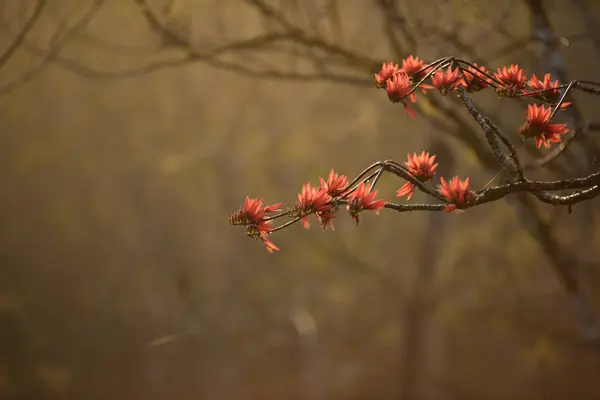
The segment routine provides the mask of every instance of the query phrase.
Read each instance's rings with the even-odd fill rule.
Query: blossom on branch
[[[340,195],[347,189],[348,183],[347,177],[343,175],[339,175],[331,168],[327,181],[320,177],[321,188],[326,190],[328,194],[332,197],[336,197]]]
[[[426,65],[423,60],[418,57],[414,57],[411,55],[402,60],[402,66],[400,70],[409,76],[408,77],[417,82],[424,78],[431,69],[431,68]]]
[[[347,210],[355,221],[358,226],[359,222],[359,212],[366,210],[372,210],[376,212],[385,206],[385,200],[373,200],[377,195],[377,191],[371,191],[369,187],[368,189],[363,181],[357,187],[355,191],[350,194],[348,198]]]
[[[524,93],[533,97],[538,98],[547,102],[557,104],[560,98],[560,94],[558,88],[560,86],[558,80],[551,82],[550,74],[544,74],[544,80],[540,81],[534,73],[531,78],[527,83],[528,86],[534,90],[534,92],[526,92]],[[566,102],[562,103],[560,108],[563,109],[569,106],[572,103]],[[535,93],[537,91],[541,91],[543,92]]]
[[[377,87],[381,88],[385,88],[388,80],[397,74],[401,72],[399,66],[394,63],[390,62],[388,63],[383,63],[381,69],[378,73],[374,74]]]
[[[329,226],[331,230],[335,230],[333,223],[333,220],[336,216],[337,210],[337,206],[333,206],[318,212],[317,211],[316,216],[324,231]]]
[[[478,66],[475,62],[473,65],[463,70],[464,77],[462,77],[459,84],[463,86],[467,92],[471,93],[476,92],[489,87],[490,79],[482,72],[489,73],[484,66]]]
[[[527,116],[525,124],[520,127],[519,132],[523,138],[535,138],[537,148],[541,147],[542,143],[547,149],[551,143],[558,143],[562,141],[561,135],[563,135],[569,132],[566,124],[550,124],[550,119],[552,112],[552,107],[547,108],[543,105],[533,105],[529,104],[527,110]]]
[[[501,70],[500,67],[494,75],[496,79],[503,83],[503,85],[496,88],[496,91],[501,98],[506,96],[510,97],[515,95],[521,91],[525,87],[527,79],[523,71],[518,64],[512,64],[508,69],[505,65]]]
[[[413,90],[410,79],[405,73],[398,73],[391,78],[387,80],[386,86],[386,90],[388,95],[389,100],[394,103],[401,102],[408,113],[413,117],[417,117],[409,106],[403,99],[408,95],[411,102],[414,103],[416,102],[416,97],[414,93],[409,93]]]
[[[267,219],[267,213],[276,212],[280,211],[281,203],[268,206],[263,206],[263,200],[259,198],[251,198],[247,196],[244,205],[230,216],[229,221],[230,225],[242,225],[247,227],[247,234],[254,237],[260,237],[265,244],[268,251],[271,252],[279,250],[268,238],[268,235],[273,229],[271,221]]]
[[[229,224],[245,226],[249,236],[261,239],[270,253],[280,249],[268,239],[270,234],[299,222],[305,227],[309,227],[307,216],[314,213],[323,230],[332,226],[340,205],[344,204],[351,217],[359,224],[359,214],[366,209],[377,212],[385,207],[401,212],[417,210],[443,210],[447,212],[464,209],[499,199],[509,194],[520,192],[544,193],[539,199],[550,204],[569,205],[597,196],[599,172],[585,178],[560,181],[535,181],[526,179],[518,157],[510,140],[496,131],[510,152],[522,181],[506,183],[487,190],[477,191],[469,189],[470,179],[460,180],[457,175],[448,180],[441,176],[437,191],[425,186],[437,173],[436,155],[425,152],[408,154],[403,167],[394,161],[379,161],[366,168],[349,184],[348,178],[331,169],[327,178],[320,177],[320,186],[313,186],[309,183],[303,184],[295,205],[276,215],[268,215],[280,211],[281,203],[265,206],[262,199],[246,197],[244,205],[230,216]],[[421,59],[411,55],[402,60],[401,67],[393,62],[383,63],[379,72],[374,75],[377,87],[386,89],[387,96],[392,103],[401,103],[411,116],[416,117],[408,104],[416,102],[415,90],[419,89],[427,96],[429,89],[437,89],[443,96],[460,86],[470,93],[492,87],[500,97],[529,96],[547,104],[532,104],[527,107],[526,120],[517,132],[523,139],[534,138],[538,148],[563,141],[561,136],[569,132],[566,124],[550,123],[562,94],[559,80],[551,81],[551,74],[545,74],[542,81],[534,73],[528,81],[523,71],[516,63],[499,69],[491,76],[486,68],[457,58],[445,57],[428,64]],[[397,197],[406,196],[409,201],[417,189],[439,200],[444,204],[395,204],[376,199],[377,193],[374,188],[383,173],[390,173],[406,181],[396,192]],[[467,96],[458,96],[463,104],[485,132],[496,129],[477,108]],[[564,89],[564,94],[578,89],[591,94],[600,94],[600,84],[586,81],[574,81]],[[502,163],[507,154],[501,149],[497,149],[494,142],[485,136],[496,158]],[[288,216],[291,220],[274,227],[272,222]],[[551,192],[571,189],[573,193],[562,196]],[[560,105],[561,110],[570,104],[566,102]],[[550,154],[553,158],[563,150],[564,146],[555,154]],[[373,179],[372,185],[366,184]]]
[[[435,174],[438,164],[435,163],[436,155],[430,156],[430,153],[424,151],[419,155],[413,152],[413,155],[407,154],[407,161],[404,163],[407,167],[410,174],[420,181],[425,182],[429,181]],[[401,197],[407,194],[407,200],[410,200],[414,191],[414,184],[411,182],[406,182],[397,192],[397,197]]]
[[[468,176],[463,182],[459,180],[458,176],[454,176],[450,181],[446,181],[443,177],[440,177],[440,183],[439,188],[440,192],[448,201],[452,203],[444,208],[445,212],[450,212],[467,204],[473,199],[473,192],[469,190],[469,180]]]
[[[412,55],[402,60],[402,67],[400,70],[401,73],[405,73],[409,78],[410,82],[414,85],[419,84],[419,88],[423,94],[426,94],[428,89],[434,89],[434,87],[430,85],[424,83],[418,84],[429,72],[432,68],[426,65],[423,60],[418,57],[413,57]]]
[[[312,187],[310,183],[302,185],[302,190],[298,195],[298,199],[296,206],[297,214],[301,217],[303,226],[308,229],[310,225],[306,217],[307,214],[327,211],[333,206],[330,204],[332,197],[328,194],[327,189]]]
[[[446,72],[440,71],[436,71],[432,78],[432,82],[433,86],[439,90],[442,95],[447,95],[451,91],[459,84],[461,80],[458,68],[452,70],[451,66],[448,66]]]

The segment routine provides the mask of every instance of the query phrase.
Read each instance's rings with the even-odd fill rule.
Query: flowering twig
[[[600,171],[586,176],[554,181],[528,179],[524,172],[534,164],[522,165],[515,144],[489,118],[483,115],[470,96],[476,92],[487,89],[494,90],[500,98],[508,97],[534,99],[541,103],[528,105],[525,121],[517,133],[523,140],[535,139],[536,146],[548,148],[554,143],[559,143],[558,152],[551,153],[553,159],[562,151],[581,127],[574,127],[574,134],[565,142],[562,137],[570,131],[565,124],[551,123],[557,112],[571,106],[565,100],[570,90],[580,90],[588,94],[600,95],[600,84],[588,81],[574,81],[562,86],[558,81],[552,82],[547,73],[542,81],[534,75],[528,81],[523,70],[517,65],[500,68],[492,75],[485,67],[453,57],[445,57],[428,64],[417,57],[408,56],[400,65],[386,62],[375,76],[376,87],[385,89],[391,103],[400,103],[411,116],[416,116],[406,101],[417,102],[417,91],[425,95],[431,90],[437,90],[443,97],[453,92],[482,130],[488,146],[504,172],[502,183],[495,186],[481,189],[472,189],[469,177],[462,180],[457,176],[447,180],[441,176],[437,187],[430,186],[438,165],[435,154],[424,151],[407,155],[407,159],[403,164],[393,160],[378,161],[367,167],[352,180],[331,170],[327,179],[320,178],[320,185],[316,186],[306,183],[299,194],[296,204],[282,211],[279,204],[264,207],[262,199],[246,198],[245,204],[229,218],[230,224],[246,226],[248,235],[262,239],[270,253],[279,249],[267,238],[271,234],[299,222],[307,229],[310,225],[307,217],[314,214],[323,229],[331,228],[340,208],[344,207],[359,225],[359,214],[364,211],[378,211],[384,208],[399,212],[420,211],[446,211],[463,210],[495,201],[516,193],[530,193],[540,201],[548,204],[570,206],[600,195]],[[385,173],[396,176],[406,183],[395,194],[410,200],[416,190],[434,198],[438,202],[433,204],[401,204],[377,199],[376,186]],[[273,222],[286,217],[291,219],[273,227]],[[544,159],[538,165],[544,165],[552,160]]]

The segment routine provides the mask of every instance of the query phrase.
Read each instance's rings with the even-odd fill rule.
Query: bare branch
[[[4,52],[4,53],[0,55],[0,70],[7,63],[16,51],[20,48],[28,34],[35,25],[41,16],[46,6],[46,0],[38,0],[35,6],[32,15],[28,19],[23,26],[21,30],[15,37],[13,41]]]
[[[30,69],[14,80],[0,86],[0,97],[7,95],[31,80],[45,69],[49,65],[58,59],[60,51],[78,34],[83,30],[94,17],[106,0],[95,0],[87,11],[74,26],[58,38],[55,42],[54,47],[45,52],[42,61],[36,66]],[[21,47],[30,49],[30,46],[26,44],[24,37],[20,44]]]

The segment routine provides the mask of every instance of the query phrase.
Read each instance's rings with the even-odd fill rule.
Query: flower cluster
[[[506,97],[504,96],[512,97],[521,92],[526,87],[526,77],[523,70],[516,64],[513,64],[508,67],[498,68],[498,69],[494,76],[501,84],[496,88],[496,91],[500,97]]]
[[[460,87],[470,94],[488,88],[493,88],[500,98],[507,97],[525,96],[542,101],[547,104],[550,110],[560,102],[560,90],[561,86],[557,80],[552,81],[549,73],[545,74],[542,81],[533,73],[528,81],[523,69],[517,64],[502,67],[492,74],[484,67],[468,63],[459,63],[455,61],[427,64],[417,57],[409,56],[401,62],[401,67],[393,62],[383,63],[381,70],[374,75],[377,88],[385,88],[390,101],[394,103],[401,103],[412,118],[416,116],[408,103],[416,103],[417,99],[415,94],[417,87],[425,95],[428,89],[436,89],[444,96]],[[522,138],[534,138],[538,148],[542,146],[548,147],[551,142],[561,142],[561,136],[569,131],[561,124],[549,124],[549,118],[542,123],[541,115],[550,117],[553,113],[528,111],[526,124],[536,129],[520,129]],[[562,126],[559,130],[549,130],[543,127],[538,129],[539,125],[550,126]],[[569,106],[569,102],[562,102],[558,109],[563,109]],[[535,105],[537,111],[545,105]],[[430,78],[431,85],[424,82]]]
[[[337,214],[340,205],[346,205],[346,210],[359,226],[360,221],[359,214],[364,211],[373,211],[377,214],[387,203],[381,199],[376,199],[378,192],[367,185],[367,179],[360,180],[356,185],[349,184],[346,176],[338,174],[332,169],[327,179],[320,178],[320,186],[313,186],[309,183],[304,184],[297,196],[295,206],[282,213],[280,203],[269,206],[263,206],[263,200],[247,197],[244,205],[230,216],[229,220],[230,224],[246,226],[248,235],[260,238],[265,244],[268,251],[273,252],[279,250],[268,238],[269,233],[298,221],[306,228],[311,227],[307,217],[313,213],[324,231],[328,226],[334,231],[333,220]],[[469,178],[461,182],[456,176],[448,182],[441,176],[438,194],[448,202],[444,207],[444,211],[451,211],[462,208],[468,207],[474,196],[474,192],[469,189]],[[407,155],[406,167],[407,175],[422,183],[427,183],[433,178],[438,165],[435,161],[437,155],[432,155],[428,152],[423,151],[419,154]],[[409,181],[398,190],[396,195],[400,197],[407,195],[407,201],[412,197],[415,186]],[[272,226],[273,220],[286,216],[294,218],[277,229]],[[281,213],[274,215],[268,215],[276,212]]]
[[[439,186],[440,192],[451,204],[445,207],[445,211],[449,212],[455,210],[461,206],[467,204],[472,200],[474,195],[472,191],[469,190],[469,180],[468,176],[464,181],[459,180],[458,176],[454,176],[450,181],[446,181],[442,176],[440,179],[441,184]]]
[[[263,199],[246,197],[244,205],[237,211],[230,216],[229,221],[230,225],[242,225],[247,227],[247,234],[254,237],[258,237],[263,240],[268,251],[271,252],[279,250],[267,237],[273,229],[272,222],[267,215],[270,213],[281,211],[279,207],[283,204],[280,203],[269,206],[263,206]]]
[[[346,176],[337,174],[332,168],[327,179],[320,177],[320,187],[315,187],[308,183],[304,184],[297,196],[297,201],[294,207],[276,215],[268,216],[269,213],[280,212],[281,203],[270,206],[263,206],[263,199],[253,199],[247,197],[244,205],[230,216],[229,220],[230,224],[246,226],[248,235],[259,238],[265,243],[267,250],[271,252],[279,250],[267,237],[276,229],[271,225],[274,219],[286,216],[294,218],[284,226],[300,220],[305,229],[310,227],[307,217],[314,213],[324,231],[328,226],[334,231],[333,220],[336,216],[339,204],[346,204],[346,209],[358,225],[359,219],[359,213],[366,210],[377,211],[384,207],[386,203],[382,200],[375,200],[378,191],[372,191],[362,182],[353,188],[349,184]]]
[[[460,83],[465,89],[467,92],[471,93],[479,91],[485,89],[489,87],[491,82],[487,77],[489,73],[485,67],[479,66],[475,63],[471,66],[469,66],[465,69],[463,69],[463,76]]]
[[[438,168],[437,155],[423,152],[408,154],[405,162],[400,164],[390,160],[373,164],[352,181],[332,169],[327,178],[319,178],[319,185],[313,185],[309,182],[302,185],[295,204],[282,212],[281,203],[265,206],[262,199],[246,197],[244,205],[229,217],[230,224],[244,226],[248,235],[262,240],[270,253],[280,249],[268,238],[273,232],[299,222],[306,228],[310,228],[309,217],[313,214],[323,230],[334,229],[333,221],[342,205],[358,226],[362,211],[373,211],[377,214],[383,207],[400,211],[423,210],[443,210],[447,212],[464,209],[489,201],[486,197],[487,190],[476,192],[470,188],[470,178],[461,179],[457,176],[447,179],[440,177],[437,187],[430,186]],[[386,91],[389,100],[394,103],[400,103],[411,116],[416,116],[410,105],[417,102],[417,90],[425,96],[431,90],[436,90],[443,96],[456,92],[469,110],[473,109],[466,93],[474,93],[490,88],[494,90],[499,98],[520,96],[539,101],[544,104],[528,104],[525,121],[517,131],[522,139],[534,139],[537,147],[548,147],[553,143],[559,143],[569,130],[566,124],[550,122],[556,112],[569,106],[559,91],[565,88],[547,74],[541,80],[534,74],[528,79],[523,69],[516,64],[499,68],[493,74],[482,66],[451,58],[444,58],[429,64],[417,57],[409,56],[397,64],[391,62],[383,64],[379,72],[374,75],[376,86]],[[373,189],[384,172],[391,173],[406,181],[396,192],[396,197],[405,197],[409,202],[417,189],[440,200],[442,204],[395,204],[377,198],[377,191]],[[289,219],[277,227],[272,226],[274,221],[285,217]]]
[[[426,182],[432,179],[439,164],[435,163],[436,155],[430,156],[429,152],[424,151],[418,156],[416,152],[413,155],[407,154],[407,160],[405,164],[408,169],[409,173],[421,182]],[[407,196],[407,200],[410,200],[414,191],[414,184],[409,181],[397,191],[397,197]]]
[[[551,82],[550,74],[545,74],[543,81],[540,81],[534,73],[531,78],[527,83],[529,87],[533,89],[533,91],[524,91],[525,94],[552,104],[558,102],[560,98],[560,94],[558,89],[560,85],[558,80]],[[563,102],[560,107],[563,109],[567,107],[572,103],[568,102]]]
[[[474,197],[474,193],[469,188],[469,177],[462,181],[456,176],[448,182],[442,176],[440,179],[439,192],[449,204],[444,207],[444,210],[448,212],[468,206]],[[413,155],[407,154],[407,161],[404,163],[411,176],[420,182],[424,183],[428,182],[434,177],[438,164],[435,163],[436,155],[432,155],[428,152],[423,151],[419,154],[413,152]],[[407,196],[407,200],[410,200],[414,192],[415,185],[410,181],[397,190],[397,197]]]
[[[542,105],[528,105],[526,121],[519,131],[523,138],[535,138],[537,147],[539,147],[543,144],[547,149],[552,142],[557,143],[561,142],[561,136],[569,132],[565,124],[551,124],[550,121],[552,110],[550,107],[546,108]]]
[[[378,191],[372,191],[366,187],[365,182],[361,182],[358,186],[355,191],[350,194],[348,202],[347,209],[354,220],[355,220],[357,225],[359,224],[359,212],[366,210],[374,210],[376,213],[385,206],[385,201],[381,200],[375,200]]]

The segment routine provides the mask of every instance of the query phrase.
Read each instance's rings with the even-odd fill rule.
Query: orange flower
[[[328,210],[332,207],[329,203],[332,199],[330,195],[327,193],[327,189],[317,188],[313,188],[310,183],[308,183],[303,185],[301,192],[298,195],[298,201],[296,205],[296,208],[299,214],[302,215],[302,224],[307,229],[310,225],[307,219],[304,215],[314,212],[323,212]]]
[[[316,215],[317,218],[320,223],[323,230],[327,230],[326,229],[328,225],[332,230],[335,230],[333,223],[333,219],[336,217],[337,207],[330,207],[330,208],[323,211],[317,212]]]
[[[465,89],[468,93],[476,92],[489,87],[490,79],[484,74],[481,72],[489,73],[485,67],[479,66],[475,63],[473,65],[463,70],[464,78],[461,78],[460,83]]]
[[[328,194],[332,197],[336,197],[342,194],[348,185],[347,177],[343,175],[339,175],[331,168],[327,181],[320,177],[321,188],[326,190]]]
[[[389,63],[383,63],[381,69],[378,73],[374,74],[377,87],[382,88],[386,87],[386,82],[401,71],[398,65],[391,62]]]
[[[279,208],[282,204],[280,203],[269,206],[263,206],[263,200],[259,198],[249,198],[247,195],[244,206],[230,216],[229,221],[231,225],[242,225],[250,227],[260,233],[264,232],[268,234],[272,229],[270,221],[266,220],[266,213],[281,211]]]
[[[560,98],[560,94],[558,90],[559,83],[558,79],[551,83],[551,78],[550,74],[544,74],[544,80],[540,81],[534,73],[531,78],[527,83],[534,91],[544,91],[539,93],[527,92],[525,93],[535,97],[551,103],[557,103]],[[569,106],[572,103],[564,102],[560,108],[563,109]]]
[[[469,190],[469,180],[468,176],[463,182],[459,180],[458,176],[454,176],[448,183],[443,177],[440,177],[440,183],[439,188],[440,192],[451,204],[445,207],[444,211],[448,212],[452,211],[468,203],[473,197],[473,192]]]
[[[423,60],[418,57],[414,57],[411,55],[402,60],[402,67],[400,71],[405,73],[410,78],[417,82],[424,78],[431,68],[426,66]]]
[[[534,137],[536,140],[536,145],[539,149],[543,143],[546,148],[548,148],[552,142],[557,143],[561,142],[561,135],[568,133],[570,131],[566,128],[567,124],[549,124],[552,111],[552,107],[545,108],[545,105],[528,105],[526,123],[520,128],[519,133],[525,138],[529,138]]]
[[[407,167],[409,171],[414,177],[423,182],[429,181],[434,175],[438,165],[435,161],[437,155],[430,156],[430,153],[424,151],[419,155],[413,152],[413,155],[407,154],[407,161],[404,163]],[[407,200],[410,200],[414,191],[414,183],[408,182],[397,191],[397,197],[401,197],[407,194]]]
[[[438,89],[442,95],[447,95],[449,91],[453,90],[461,81],[458,68],[454,70],[449,65],[445,73],[441,71],[437,71],[432,78],[432,82],[434,87]]]
[[[371,191],[367,189],[364,182],[361,182],[357,187],[355,191],[350,194],[348,202],[347,209],[350,213],[352,217],[356,222],[358,226],[359,222],[359,218],[358,213],[364,210],[372,210],[377,212],[386,205],[384,200],[374,200],[377,194],[377,191]]]
[[[387,80],[386,85],[386,89],[388,96],[389,100],[394,103],[401,102],[406,110],[412,117],[416,117],[414,113],[406,103],[405,103],[404,99],[407,95],[413,104],[417,101],[414,93],[410,93],[412,89],[410,78],[404,73],[398,73],[391,78]]]
[[[496,89],[497,94],[502,97],[507,96],[513,96],[524,88],[527,80],[523,70],[516,64],[514,64],[509,67],[498,68],[497,72],[494,74],[495,78],[503,83],[503,86],[498,86]]]
[[[247,227],[247,231],[250,236],[260,237],[266,245],[268,251],[272,253],[274,251],[279,250],[267,237],[268,235],[273,229],[271,221],[266,219],[268,213],[280,211],[281,202],[270,206],[263,206],[263,200],[258,198],[250,198],[247,196],[243,207],[242,207],[231,215],[228,222],[233,225],[242,225]]]

